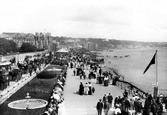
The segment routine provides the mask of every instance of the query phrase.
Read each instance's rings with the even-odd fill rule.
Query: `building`
[[[23,43],[29,43],[36,46],[39,50],[40,49],[50,50],[52,46],[51,47],[52,43],[52,40],[51,33],[48,33],[36,32],[35,35],[31,33],[26,33],[28,34],[22,33],[9,33],[5,32],[7,33],[0,34],[0,37],[10,40],[12,40],[16,43],[18,47],[21,47]]]
[[[8,40],[12,40],[14,39],[10,36],[5,34],[0,34],[0,38],[4,38]]]
[[[56,41],[54,40],[51,42],[50,51],[56,51],[58,47],[59,43]]]
[[[34,36],[33,34],[29,33],[28,34],[22,33],[9,33],[6,32],[2,34],[6,36],[7,37],[2,37],[9,40],[13,40],[17,45],[19,47],[21,47],[22,43],[29,43],[35,45]]]
[[[91,51],[93,50],[97,50],[98,48],[98,44],[91,42],[87,42],[89,43],[83,44],[83,48],[85,48]]]
[[[39,32],[41,33],[36,32],[34,36],[35,46],[39,49],[50,49],[50,44],[51,42],[49,41],[53,40],[51,38],[51,33],[45,33]]]

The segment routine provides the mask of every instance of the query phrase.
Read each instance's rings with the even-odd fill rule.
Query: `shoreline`
[[[107,50],[99,51],[100,53],[106,51],[104,52],[108,52],[121,51],[136,51],[149,50],[162,50],[166,49],[167,51],[167,48],[165,47],[161,48],[142,48],[134,49],[136,48],[132,49],[134,48],[130,49],[109,49]]]
[[[138,49],[136,50],[119,50],[111,52],[101,52],[101,55],[103,55],[105,61],[104,66],[110,68],[115,68],[119,71],[117,71],[118,75],[123,76],[124,76],[125,80],[126,81],[134,85],[145,92],[147,92],[153,94],[154,84],[154,78],[155,74],[154,70],[155,66],[151,67],[150,67],[149,71],[145,74],[142,73],[151,59],[153,54],[154,54],[154,49]],[[165,58],[164,60],[164,56],[166,57],[167,53],[164,53],[164,49],[166,52],[167,48],[159,50],[159,72],[159,76],[162,76],[160,77],[159,78],[159,84],[162,84],[160,85],[159,86],[159,94],[161,94],[161,93],[166,95],[167,94],[167,90],[166,87],[167,81],[165,77],[167,73],[166,70],[167,70],[167,66],[164,65],[164,61],[167,62],[167,59]],[[145,62],[140,62],[142,59],[139,58],[143,58]],[[129,57],[125,57],[125,55],[129,55]],[[117,56],[116,58],[113,56]],[[162,64],[163,66],[163,67],[161,66]],[[139,62],[139,66],[138,64]]]
[[[112,68],[107,66],[104,66],[105,70],[106,68],[112,71],[115,75],[113,76],[119,76],[117,77],[122,78],[117,81],[118,82],[117,85],[118,87],[121,86],[121,89],[125,89],[129,91],[130,93],[132,90],[130,92],[130,87],[132,86],[136,92],[137,89],[140,93],[138,93],[142,95],[140,95],[143,99],[145,96],[144,95],[148,94],[148,92],[140,88],[131,82],[130,82],[126,80],[124,80],[124,76],[119,74],[117,69],[116,68]]]

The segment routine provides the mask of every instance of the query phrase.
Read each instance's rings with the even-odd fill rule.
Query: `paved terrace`
[[[79,76],[74,76],[73,73],[73,69],[68,68],[67,72],[67,76],[66,85],[64,87],[64,92],[65,106],[66,114],[69,115],[97,115],[96,106],[96,105],[100,98],[101,100],[103,96],[106,93],[110,93],[113,95],[113,99],[114,98],[119,95],[122,96],[123,90],[116,86],[110,85],[107,87],[104,86],[100,84],[96,84],[96,80],[94,79],[91,80],[87,79],[80,79]],[[83,84],[90,81],[91,82],[93,87],[95,87],[96,92],[92,95],[84,95],[80,96],[80,95],[76,93],[78,91],[80,82],[83,82]],[[89,70],[86,70],[86,74],[88,75]],[[109,112],[110,113],[112,110]]]

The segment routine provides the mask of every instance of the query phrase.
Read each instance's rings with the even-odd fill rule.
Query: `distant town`
[[[137,41],[119,40],[112,39],[98,38],[77,38],[58,36],[52,36],[51,33],[47,32],[46,33],[38,32],[34,33],[36,34],[28,33],[13,33],[5,32],[1,34],[0,35],[0,40],[4,39],[8,41],[14,41],[18,49],[19,48],[24,44],[22,43],[27,43],[32,45],[36,47],[38,50],[42,50],[55,51],[59,48],[61,47],[72,48],[85,48],[91,51],[94,50],[102,50],[107,49],[111,50],[120,49],[134,49],[153,48],[167,48],[167,42],[141,42]],[[3,52],[5,53],[0,54],[0,55],[8,53],[14,52],[16,51],[5,52],[4,52],[3,46],[4,45],[0,45],[0,52]]]

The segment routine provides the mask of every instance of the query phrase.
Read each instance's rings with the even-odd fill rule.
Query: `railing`
[[[126,90],[125,89],[129,92],[127,93],[130,94],[135,95],[136,92],[140,98],[146,98],[147,92],[144,91],[133,84],[127,81],[124,81],[124,76],[118,74],[118,71],[114,68],[107,67],[110,68],[117,77],[119,77],[119,79],[117,81],[116,85],[122,89]]]
[[[24,78],[23,78],[16,83],[11,86],[9,86],[9,88],[4,91],[1,92],[0,97],[0,104],[1,104],[5,101],[16,92],[26,84],[33,79],[36,75],[34,73],[30,78],[29,75],[25,75]]]
[[[135,95],[136,92],[137,94],[140,98],[145,98],[147,93],[134,85],[133,84],[123,80],[118,80],[117,82],[117,86],[120,87],[120,88],[128,91],[128,95],[129,94]]]
[[[0,55],[0,62],[3,61],[4,58],[7,62],[8,61],[14,58],[15,56],[17,62],[18,61],[23,61],[26,55],[27,56],[33,56],[34,54],[43,53],[47,51],[36,51],[38,52],[33,52],[19,53],[19,52],[5,55]]]

